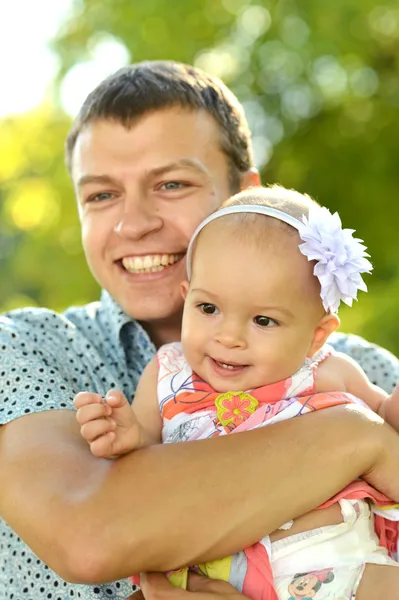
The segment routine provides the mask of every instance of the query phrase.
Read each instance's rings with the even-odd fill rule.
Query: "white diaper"
[[[275,589],[278,595],[279,600],[355,600],[358,587],[362,577],[365,566],[364,564],[359,566],[352,566],[336,567],[319,571],[315,571],[303,574],[299,573],[289,577],[280,577],[275,580]]]
[[[398,566],[388,555],[386,549],[382,548],[374,531],[373,519],[367,502],[359,501],[341,500],[340,503],[343,520],[340,524],[320,528],[294,535],[272,543],[271,552],[271,561],[275,582],[275,588],[278,594],[279,600],[307,600],[311,598],[317,600],[354,600],[364,569],[365,563]]]

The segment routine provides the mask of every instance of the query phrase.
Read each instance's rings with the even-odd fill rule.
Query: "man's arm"
[[[81,583],[109,581],[147,570],[163,571],[233,553],[259,539],[288,520],[308,512],[330,497],[359,475],[394,499],[399,501],[399,436],[377,416],[355,407],[336,407],[250,432],[202,441],[145,448],[114,461],[94,458],[80,434],[73,411],[51,411],[24,416],[0,428],[0,513],[38,555],[65,579]]]

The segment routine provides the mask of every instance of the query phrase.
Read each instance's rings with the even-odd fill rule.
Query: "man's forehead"
[[[152,169],[166,170],[171,165],[189,168],[200,169],[213,153],[217,153],[225,158],[221,149],[219,128],[212,117],[203,111],[191,111],[173,108],[168,110],[158,111],[144,115],[128,127],[117,121],[104,119],[95,121],[84,126],[77,138],[72,158],[72,171],[76,174],[81,171],[82,162],[84,166],[84,171],[92,171],[92,163],[97,163],[102,160],[109,164],[113,161],[133,160],[137,163],[150,160]]]
[[[94,138],[98,138],[112,134],[124,137],[138,137],[143,129],[148,136],[150,128],[153,134],[162,135],[163,131],[169,129],[173,131],[180,127],[179,136],[173,136],[175,142],[182,138],[182,132],[186,138],[196,140],[198,135],[202,138],[207,138],[211,141],[220,141],[220,126],[211,114],[203,109],[191,109],[176,106],[147,112],[136,117],[127,123],[121,119],[113,118],[100,118],[89,122],[82,127],[77,138],[77,143],[88,143]]]

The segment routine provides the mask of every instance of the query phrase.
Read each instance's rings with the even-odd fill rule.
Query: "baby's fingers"
[[[111,415],[112,411],[111,407],[105,404],[90,404],[78,409],[76,414],[76,418],[78,422],[81,426],[91,421],[100,419],[104,419]]]
[[[90,392],[79,392],[75,397],[73,402],[76,409],[80,409],[84,406],[94,404],[99,404],[103,403],[102,397],[98,394]]]
[[[86,423],[81,427],[81,435],[90,443],[94,442],[99,437],[114,431],[116,427],[115,422],[111,419],[96,419],[98,420],[93,420]]]
[[[108,405],[113,408],[121,408],[126,406],[130,408],[129,402],[128,401],[122,392],[118,390],[112,389],[108,391],[105,397],[105,400]]]
[[[111,431],[99,437],[94,441],[90,443],[90,447],[91,453],[95,456],[99,458],[111,458],[115,454],[113,450],[113,446],[115,439],[115,432]]]

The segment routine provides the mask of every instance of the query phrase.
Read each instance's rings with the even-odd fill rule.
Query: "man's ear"
[[[312,341],[309,349],[308,356],[313,356],[326,342],[329,336],[338,328],[340,324],[340,320],[338,316],[339,315],[328,313],[320,320],[315,329]]]
[[[254,167],[252,167],[241,176],[240,185],[240,191],[253,187],[257,187],[261,185],[261,181],[259,171]]]
[[[183,281],[181,284],[181,293],[184,301],[186,299],[188,292],[189,286],[189,282],[187,281]]]

